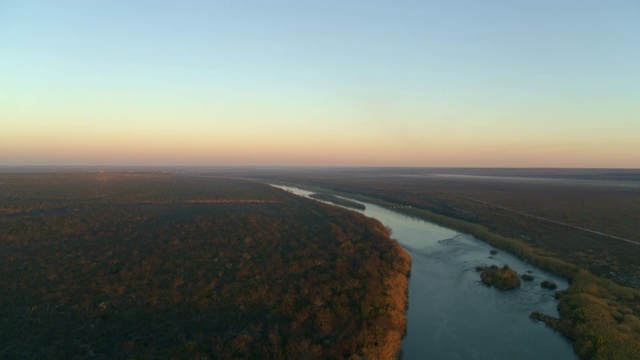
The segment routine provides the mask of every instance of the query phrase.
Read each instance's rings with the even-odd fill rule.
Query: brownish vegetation
[[[184,177],[156,174],[104,174],[0,175],[0,347],[0,358],[66,358],[83,357],[114,358],[343,358],[389,359],[397,356],[405,329],[406,293],[410,259],[379,222],[340,208],[322,205],[261,184],[221,179]]]
[[[531,275],[527,274],[523,274],[522,276],[521,274],[521,279],[525,281],[533,281],[534,279],[535,278]]]
[[[255,172],[253,176],[297,183],[321,189],[329,189],[339,194],[356,194],[388,202],[390,206],[405,205],[396,210],[422,217],[413,210],[425,210],[435,214],[484,226],[489,232],[508,238],[517,239],[530,246],[545,250],[550,255],[627,286],[640,287],[640,264],[637,260],[640,249],[640,170],[634,177],[623,172],[618,177],[635,181],[631,186],[624,186],[628,182],[614,182],[610,185],[603,181],[593,184],[586,180],[592,179],[584,175],[573,181],[562,178],[556,181],[543,178],[539,181],[517,181],[506,178],[450,176],[434,175],[445,172],[449,169],[373,169],[369,171],[336,171],[319,174],[298,172],[282,173]],[[559,224],[563,223],[639,242],[633,244]],[[536,173],[512,170],[516,174],[527,176],[541,176]],[[559,222],[555,223],[524,215],[528,214]],[[469,169],[469,173],[476,174],[481,170]],[[598,179],[607,177],[604,173]],[[494,174],[489,169],[486,174]],[[497,175],[503,173],[495,169]],[[562,173],[555,176],[568,176]]]
[[[638,359],[640,352],[640,291],[616,284],[607,279],[594,276],[586,271],[581,271],[572,278],[572,284],[567,291],[559,294],[560,298],[559,310],[561,316],[557,328],[575,341],[574,348],[577,354],[584,359]]]
[[[543,288],[553,290],[557,288],[557,284],[554,282],[549,280],[545,280],[541,282],[540,286]]]
[[[502,290],[506,290],[518,288],[521,284],[521,282],[516,271],[510,269],[508,265],[505,265],[501,268],[492,264],[492,266],[486,267],[479,269],[482,283],[488,286],[492,286]]]
[[[553,170],[517,169],[371,169],[366,171],[333,170],[322,173],[291,170],[285,173],[255,171],[252,176],[299,184],[317,191],[329,189],[341,195],[387,207],[471,234],[495,247],[508,251],[540,267],[567,277],[572,283],[567,291],[559,294],[561,319],[554,319],[546,315],[533,317],[546,322],[574,340],[574,349],[581,359],[636,359],[640,353],[640,258],[640,170]],[[439,176],[447,172],[452,176]],[[513,179],[518,176],[530,179]]]

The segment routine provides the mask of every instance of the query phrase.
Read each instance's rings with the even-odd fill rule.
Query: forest
[[[582,359],[640,359],[640,202],[640,171],[630,169],[479,169],[405,168],[375,168],[359,169],[289,169],[277,171],[258,169],[242,172],[243,176],[302,187],[310,191],[328,193],[382,206],[453,229],[469,234],[495,247],[509,252],[541,268],[551,271],[568,279],[571,287],[558,293],[560,319],[533,313],[531,318],[543,321],[573,341],[574,352]],[[234,171],[225,171],[225,175],[232,175]]]
[[[318,359],[323,358],[388,359],[398,357],[406,325],[407,285],[411,259],[380,222],[347,210],[298,197],[260,183],[212,177],[180,176],[158,173],[105,173],[0,174],[0,353],[0,358],[254,358]]]

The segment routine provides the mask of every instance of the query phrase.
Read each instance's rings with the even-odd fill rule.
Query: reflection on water
[[[501,251],[494,255],[490,255],[491,247],[469,235],[463,234],[371,204],[363,203],[367,209],[360,213],[377,219],[393,230],[392,236],[412,255],[412,267],[409,288],[409,301],[407,335],[403,341],[403,359],[410,359],[575,359],[570,342],[543,324],[531,320],[527,317],[533,310],[557,316],[557,304],[553,292],[540,288],[540,282],[547,279],[557,282],[559,290],[567,288],[568,284],[564,279],[537,268],[511,255]],[[508,265],[520,274],[528,273],[535,277],[533,282],[523,282],[520,289],[512,291],[500,291],[480,284],[476,265]],[[310,192],[296,188],[276,186],[308,198]]]

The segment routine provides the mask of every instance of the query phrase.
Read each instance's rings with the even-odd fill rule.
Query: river
[[[555,281],[559,290],[568,288],[567,280],[531,265],[508,253],[501,251],[494,255],[489,254],[493,248],[470,235],[461,233],[372,204],[356,201],[365,205],[367,210],[357,211],[378,220],[392,229],[392,236],[410,253],[412,260],[411,276],[409,283],[409,306],[407,314],[407,334],[403,341],[403,359],[576,359],[570,342],[559,333],[528,317],[533,310],[558,317],[557,304],[553,291],[540,288],[540,283],[544,280]],[[523,281],[519,290],[503,291],[481,285],[475,267],[481,265],[504,265],[508,265],[520,274],[527,273],[535,277],[532,282]],[[307,197],[312,193],[295,187],[275,186],[301,196]]]

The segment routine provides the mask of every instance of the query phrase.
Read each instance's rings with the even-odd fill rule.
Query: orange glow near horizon
[[[546,3],[531,1],[524,5],[487,6],[479,1],[460,6],[452,2],[408,2],[402,6],[389,0],[369,4],[340,1],[294,2],[285,6],[257,6],[252,2],[195,2],[183,7],[168,1],[155,1],[151,7],[120,2],[61,2],[36,0],[27,2],[11,1],[3,8],[0,35],[0,166],[30,165],[369,166],[464,167],[563,167],[640,168],[640,52],[632,46],[640,29],[635,4],[561,2],[550,12]]]
[[[574,113],[550,111],[528,112],[530,105],[508,110],[489,107],[471,112],[441,105],[430,107],[417,102],[402,109],[391,109],[394,98],[378,98],[378,104],[351,104],[343,98],[339,106],[320,107],[311,102],[303,102],[290,107],[285,100],[252,98],[251,106],[214,106],[210,104],[176,102],[153,106],[159,99],[148,100],[149,104],[131,104],[131,100],[115,106],[119,98],[115,97],[109,102],[88,99],[75,107],[70,99],[61,98],[59,104],[47,104],[33,108],[21,103],[10,104],[0,109],[0,118],[7,119],[0,133],[0,165],[83,165],[302,166],[414,166],[437,167],[557,167],[640,168],[640,123],[632,121],[636,113],[586,107]],[[604,122],[605,117],[622,126],[610,126]]]
[[[637,153],[626,150],[635,146],[631,141],[606,144],[607,148],[592,146],[586,141],[566,141],[560,145],[556,142],[528,141],[522,136],[514,139],[468,138],[461,140],[454,137],[427,135],[415,135],[408,139],[387,136],[373,132],[351,133],[261,133],[262,130],[247,133],[227,130],[223,132],[209,131],[204,133],[182,130],[170,132],[171,129],[143,131],[119,127],[89,131],[76,128],[61,130],[43,129],[19,136],[0,135],[0,164],[7,165],[164,165],[209,166],[398,166],[508,167],[640,167]]]

